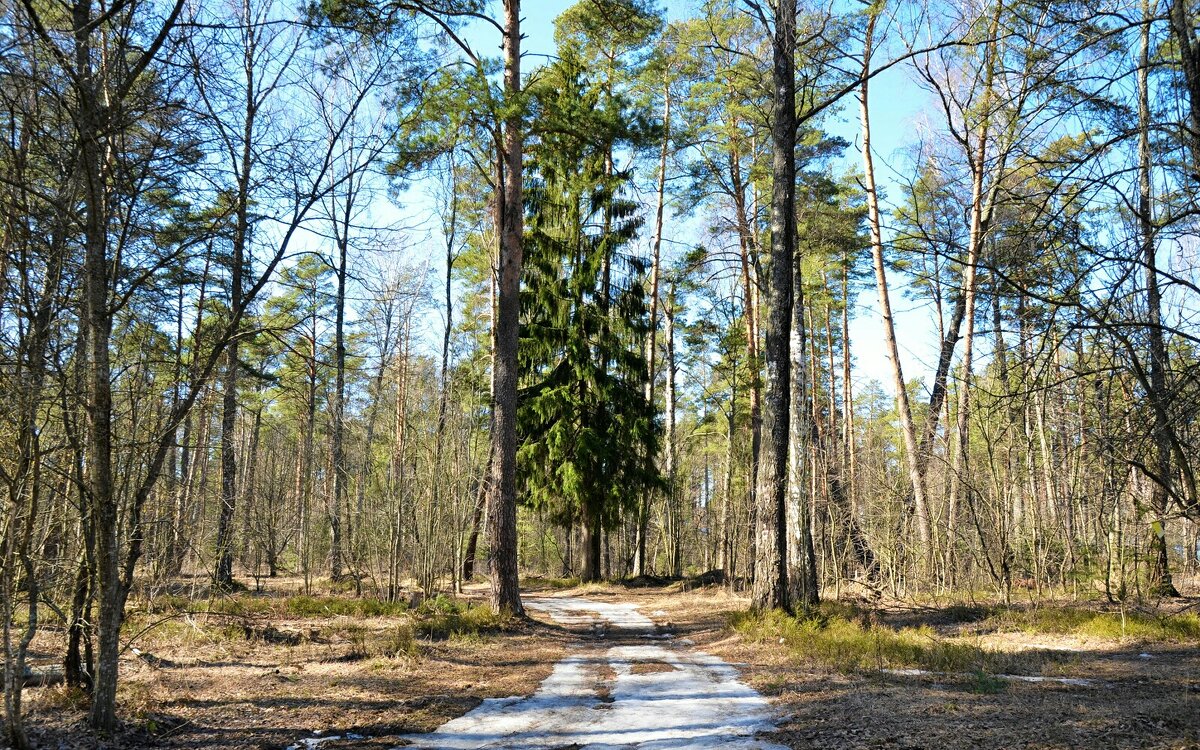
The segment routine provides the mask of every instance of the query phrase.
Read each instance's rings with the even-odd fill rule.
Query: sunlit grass
[[[841,602],[826,602],[807,616],[793,617],[777,611],[763,613],[739,612],[732,615],[730,625],[748,641],[786,647],[795,657],[836,671],[849,672],[889,669],[917,669],[936,672],[988,675],[1016,673],[1029,674],[1052,668],[1070,655],[1029,651],[1017,652],[989,648],[962,637],[946,637],[927,625],[896,628],[880,623],[867,612]],[[1052,606],[1017,608],[972,606],[947,608],[936,613],[940,622],[974,622],[976,632],[1019,632],[1075,636],[1114,640],[1123,638],[1160,642],[1200,642],[1200,616],[1194,614],[1162,615],[1137,611],[1111,612],[1078,607]],[[980,692],[990,692],[991,683],[979,677]]]
[[[1041,606],[1025,609],[1000,609],[985,622],[999,630],[1017,630],[1030,633],[1044,633],[1108,639],[1129,638],[1148,641],[1200,641],[1200,615],[1191,613],[1177,614],[1156,614],[1137,611],[1114,612],[1056,606]]]
[[[466,636],[475,636],[504,629],[511,623],[511,617],[507,614],[496,614],[487,605],[473,605],[469,602],[440,597],[424,601],[414,612],[413,626],[417,634],[423,637],[438,640],[453,638],[460,639]]]
[[[197,600],[175,595],[159,595],[149,602],[148,608],[151,613],[207,613],[240,616],[261,616],[309,618],[319,618],[343,616],[360,618],[401,616],[407,612],[409,606],[403,601],[388,601],[375,598],[325,595],[264,596],[245,593],[239,593]]]
[[[511,616],[494,614],[488,606],[443,596],[433,597],[412,608],[405,602],[390,602],[378,599],[326,595],[258,596],[246,593],[196,601],[177,596],[159,596],[127,617],[124,629],[130,638],[158,643],[203,641],[208,643],[261,640],[278,645],[297,645],[312,638],[350,643],[349,658],[406,658],[420,655],[420,641],[452,641],[478,645],[488,635],[506,629],[512,622]],[[276,623],[290,619],[326,620],[329,624],[305,633],[289,627],[277,628]],[[389,618],[395,623],[385,626]]]
[[[780,612],[739,612],[732,616],[732,627],[749,641],[782,645],[797,657],[837,671],[850,672],[885,669],[919,669],[935,672],[976,672],[1000,673],[1021,670],[1027,660],[1013,654],[989,650],[975,645],[941,637],[928,626],[895,629],[874,623],[849,607],[832,602],[808,617],[793,617]]]

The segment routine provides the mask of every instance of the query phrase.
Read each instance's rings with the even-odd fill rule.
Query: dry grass
[[[797,658],[806,660],[826,668],[844,672],[913,668],[937,672],[1013,673],[1042,667],[1029,656],[989,650],[973,644],[941,637],[928,625],[895,629],[860,618],[850,619],[829,607],[834,612],[818,612],[806,618],[792,617],[779,612],[758,613],[742,612],[731,617],[731,627],[744,638],[753,643],[784,646]]]
[[[678,586],[631,588],[609,583],[566,589],[567,581],[543,581],[544,588],[606,601],[631,601],[678,640],[737,664],[745,681],[773,699],[785,719],[772,741],[792,747],[939,747],[981,750],[1015,747],[1188,747],[1200,737],[1200,654],[1186,618],[1165,618],[1157,612],[1126,613],[1124,632],[1119,614],[1096,606],[1005,609],[989,606],[922,608],[894,606],[874,611],[829,604],[812,620],[747,617],[747,600],[720,587],[681,592]],[[330,592],[302,598],[285,582],[268,595],[237,594],[218,606],[188,601],[159,603],[157,612],[142,603],[130,623],[139,629],[162,620],[138,639],[138,646],[163,660],[160,668],[127,654],[122,663],[121,706],[129,731],[108,747],[281,748],[320,730],[327,735],[354,732],[368,739],[322,744],[322,750],[386,750],[400,743],[399,734],[429,730],[475,707],[483,698],[530,694],[582,635],[550,625],[498,621],[475,599],[435,600],[421,606],[381,605]],[[78,692],[50,688],[27,691],[37,744],[44,747],[92,747],[81,730],[85,700]],[[1096,688],[999,681],[996,671],[1091,678]],[[901,676],[878,673],[880,667],[918,666],[960,675]],[[47,627],[35,647],[55,659],[61,634]],[[639,664],[634,673],[670,669],[668,664]]]
[[[132,603],[127,633],[152,660],[124,653],[119,703],[126,730],[106,747],[281,748],[321,731],[326,734],[356,733],[369,739],[343,744],[323,743],[323,750],[342,747],[376,750],[396,747],[400,734],[430,730],[488,698],[530,694],[563,655],[570,636],[559,630],[497,617],[476,597],[432,599],[415,607],[333,594],[309,596],[291,594],[286,589],[265,595],[243,593],[207,602],[158,597],[150,607],[146,601]],[[87,698],[77,692],[53,688],[27,691],[31,723],[38,746],[72,748],[88,741],[82,730]],[[49,654],[59,653],[61,634],[47,628],[39,637],[39,648]]]

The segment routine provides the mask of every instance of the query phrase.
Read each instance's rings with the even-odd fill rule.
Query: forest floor
[[[529,591],[531,621],[498,623],[452,607],[449,627],[435,605],[438,627],[417,626],[403,609],[358,605],[354,599],[295,596],[297,582],[284,580],[266,594],[240,594],[234,606],[202,608],[179,602],[137,611],[130,619],[141,633],[123,659],[120,697],[127,730],[100,744],[86,734],[80,696],[58,687],[27,690],[31,732],[38,747],[288,748],[383,750],[409,744],[424,747],[498,747],[478,732],[504,732],[494,718],[532,709],[557,722],[563,703],[536,703],[572,681],[586,683],[575,701],[615,716],[593,721],[594,736],[613,746],[614,721],[645,730],[659,715],[666,724],[709,727],[685,740],[653,747],[703,747],[698,737],[717,728],[746,747],[839,748],[995,748],[1144,747],[1200,750],[1200,635],[1195,598],[1119,614],[1095,603],[1006,608],[984,605],[826,606],[817,623],[747,618],[747,599],[717,587],[591,585],[560,590],[534,587]],[[594,708],[630,696],[641,703],[681,691],[692,695],[705,680],[723,702],[703,707],[705,722],[688,722],[675,704],[663,712]],[[34,645],[46,659],[57,653],[56,634],[50,629]],[[527,747],[581,747],[580,737],[567,731],[561,745],[530,742]],[[598,604],[595,610],[579,609],[578,597]],[[482,604],[484,587],[466,593]]]

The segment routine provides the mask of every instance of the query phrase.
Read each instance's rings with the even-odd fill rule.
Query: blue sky
[[[927,102],[926,94],[908,78],[904,66],[898,66],[874,79],[871,89],[872,133],[878,181],[887,194],[901,195],[895,178],[908,162],[904,152],[914,140],[923,107]],[[890,280],[903,366],[907,379],[928,377],[936,363],[937,345],[931,306],[913,302],[900,293],[905,280],[894,275]],[[856,390],[860,392],[869,380],[877,380],[889,394],[893,389],[891,371],[880,326],[876,292],[873,283],[856,300],[851,332]],[[527,74],[555,52],[553,35],[555,18],[575,0],[527,0],[523,4],[524,70]],[[861,144],[857,100],[851,96],[842,108],[826,119],[826,129],[850,143],[840,170],[861,169]],[[485,56],[499,56],[499,38],[494,26],[475,22],[464,31],[463,38]],[[417,181],[404,197],[406,214],[416,219],[423,214],[429,228],[437,225],[436,219],[430,221],[430,205],[419,197],[425,191]],[[667,217],[677,225],[666,232],[685,245],[701,242],[699,222]],[[685,17],[692,12],[692,3],[664,2],[669,21]],[[440,324],[430,321],[435,329],[440,337]],[[697,235],[689,242],[688,233]]]

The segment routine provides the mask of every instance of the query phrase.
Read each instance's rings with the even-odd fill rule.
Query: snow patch
[[[340,735],[335,736],[321,737],[303,739],[296,743],[288,746],[285,750],[314,750],[324,743],[342,739]]]
[[[1047,682],[1082,687],[1090,687],[1096,684],[1093,680],[1082,678],[1067,678],[1000,674],[995,676],[1002,679],[1035,683],[1045,683]]]
[[[592,601],[576,597],[544,597],[523,599],[523,603],[526,608],[547,614],[557,623],[572,626],[610,626],[620,630],[630,630],[634,631],[653,630],[655,626],[653,621],[638,611],[637,605],[626,603],[613,603]]]
[[[430,734],[408,736],[412,747],[450,750],[538,748],[573,746],[595,750],[636,747],[645,750],[672,750],[676,748],[718,748],[722,750],[782,750],[782,746],[753,738],[756,733],[773,730],[773,715],[767,700],[742,682],[732,666],[713,656],[698,652],[681,652],[654,645],[636,645],[593,650],[590,655],[572,655],[561,661],[532,696],[487,700],[476,709],[445,724]],[[644,663],[667,663],[673,669],[637,674],[635,666]]]
[[[1097,685],[1094,680],[1083,678],[1076,678],[998,674],[994,678],[1000,679],[1033,683],[1053,683],[1081,687],[1091,687]],[[936,672],[919,669],[882,669],[883,673],[899,676],[946,676],[967,677],[969,673],[958,673]]]

